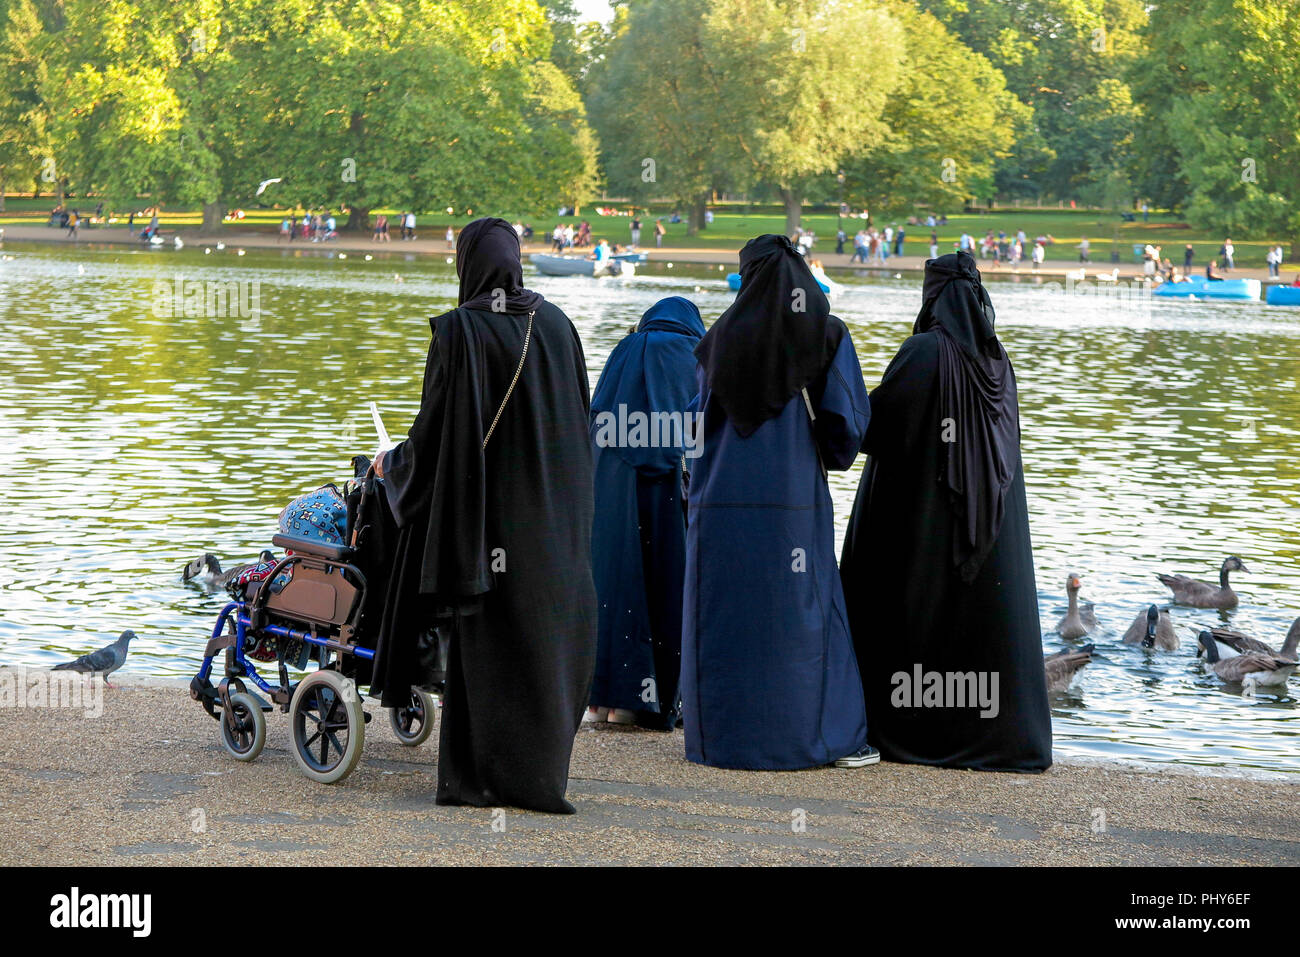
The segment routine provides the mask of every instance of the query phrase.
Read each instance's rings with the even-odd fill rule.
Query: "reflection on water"
[[[139,633],[126,672],[181,676],[192,675],[221,597],[179,584],[183,562],[207,550],[230,562],[250,559],[268,543],[280,507],[302,491],[348,477],[348,457],[375,445],[366,403],[376,399],[392,432],[401,434],[417,408],[430,316],[454,303],[453,268],[399,254],[341,259],[317,250],[214,253],[109,249],[56,250],[10,243],[0,264],[0,431],[6,514],[0,532],[0,663],[49,664],[105,643],[127,626]],[[1065,575],[1078,571],[1102,622],[1093,663],[1052,707],[1060,753],[1300,771],[1300,722],[1292,697],[1244,699],[1206,673],[1193,654],[1198,627],[1221,621],[1218,611],[1174,610],[1183,650],[1167,655],[1123,646],[1118,637],[1147,603],[1169,597],[1154,575],[1167,571],[1213,578],[1224,555],[1240,554],[1254,574],[1238,577],[1242,606],[1229,617],[1236,628],[1278,644],[1300,607],[1296,578],[1300,562],[1300,311],[1258,305],[1113,301],[1060,293],[1026,278],[992,287],[1001,335],[1018,368],[1030,510],[1043,623],[1049,629],[1063,612]],[[592,383],[615,342],[656,298],[676,293],[693,297],[709,321],[730,302],[723,270],[680,264],[647,268],[632,280],[528,279],[570,314],[583,337]],[[852,330],[869,388],[909,330],[920,298],[918,280],[858,277],[833,305]],[[159,318],[154,308],[154,285],[177,281],[258,282],[256,319]],[[862,461],[852,472],[831,476],[842,533]],[[1048,631],[1044,650],[1062,647]]]

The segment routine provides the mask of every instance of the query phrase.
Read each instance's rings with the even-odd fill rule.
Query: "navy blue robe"
[[[598,652],[590,705],[634,711],[639,726],[672,731],[678,715],[683,586],[685,567],[685,526],[681,474],[691,435],[687,409],[696,393],[694,348],[705,331],[698,309],[689,300],[674,296],[656,303],[642,318],[636,331],[624,338],[612,352],[598,382],[590,409],[595,472],[595,518],[592,537],[592,562],[598,601]]]
[[[867,746],[867,724],[861,684],[835,558],[832,502],[821,466],[842,471],[853,464],[870,421],[869,402],[854,347],[846,332],[825,372],[807,387],[816,418],[814,429],[802,394],[796,394],[780,414],[763,422],[748,438],[742,438],[710,394],[703,370],[699,371],[703,453],[691,468],[683,640],[682,695],[687,757],[690,761],[724,768],[782,770],[825,765]]]

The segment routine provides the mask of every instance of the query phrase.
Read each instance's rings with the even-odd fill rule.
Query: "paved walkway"
[[[358,771],[338,786],[317,785],[299,774],[290,752],[287,716],[268,714],[268,745],[255,763],[237,764],[220,748],[217,724],[179,687],[126,679],[105,693],[102,717],[88,719],[80,711],[22,708],[0,710],[0,865],[22,864],[383,863],[438,864],[1040,864],[1087,865],[1300,864],[1300,834],[1295,827],[1299,779],[1220,777],[1169,769],[1156,773],[1113,766],[1060,765],[1036,776],[989,774],[886,764],[866,769],[768,773],[722,771],[690,765],[682,756],[682,737],[611,727],[582,729],[575,748],[570,795],[579,812],[569,817],[435,806],[433,798],[437,756],[436,737],[413,751],[398,744],[377,704]]]

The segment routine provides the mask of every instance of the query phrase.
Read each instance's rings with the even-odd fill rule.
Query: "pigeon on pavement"
[[[127,656],[129,642],[137,636],[131,631],[126,629],[115,642],[100,649],[82,656],[74,661],[57,665],[51,670],[70,670],[83,673],[101,674],[105,684],[109,686],[108,675],[119,669],[123,664]]]

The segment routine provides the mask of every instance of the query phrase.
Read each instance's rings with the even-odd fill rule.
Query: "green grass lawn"
[[[1161,246],[1164,255],[1181,265],[1184,245],[1192,242],[1198,266],[1217,254],[1224,237],[1197,232],[1170,215],[1153,214],[1150,222],[1123,222],[1115,215],[1098,211],[998,208],[979,214],[949,214],[948,224],[937,229],[941,251],[950,251],[964,229],[979,239],[989,229],[1013,234],[1022,227],[1030,238],[1046,232],[1056,240],[1047,250],[1047,260],[1076,261],[1078,241],[1085,235],[1091,240],[1091,261],[1096,264],[1108,264],[1113,246],[1123,263],[1134,262],[1132,245],[1151,242]],[[656,208],[642,215],[642,247],[653,247],[653,220],[661,216],[667,229],[663,248],[707,248],[736,249],[755,234],[784,231],[784,216],[776,206],[717,205],[713,224],[696,236],[688,236],[686,223],[669,224],[670,208]],[[594,237],[625,244],[629,238],[629,216],[602,216],[587,207],[581,215],[562,217],[566,221],[589,220]],[[50,198],[10,198],[0,223],[42,223],[55,202]],[[834,212],[819,208],[804,213],[803,224],[818,235],[817,252],[833,251],[838,219]],[[1233,237],[1238,265],[1263,267],[1267,245],[1285,240],[1278,236]],[[274,232],[286,209],[248,209],[244,220],[227,222],[231,230]],[[440,212],[418,214],[417,229],[427,238],[440,237],[449,223],[459,229],[474,217]],[[502,211],[502,218],[532,223],[540,238],[561,221],[553,209]],[[164,228],[196,228],[201,222],[200,210],[164,210],[161,219]],[[924,226],[907,227],[906,254],[926,255],[930,229]],[[92,212],[98,200],[71,200],[69,204],[85,213]],[[863,225],[860,219],[845,218],[844,227],[850,235]],[[906,216],[876,218],[877,226],[904,222]],[[375,210],[394,217],[400,210]]]

